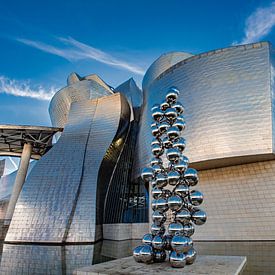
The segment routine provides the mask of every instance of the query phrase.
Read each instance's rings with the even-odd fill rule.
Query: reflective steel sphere
[[[175,221],[176,221],[180,222],[184,224],[186,224],[190,222],[191,218],[191,214],[189,210],[184,208],[185,209],[181,209],[177,214],[176,212]]]
[[[191,265],[189,264],[193,264],[196,258],[197,253],[195,249],[193,248],[191,248],[186,254],[186,264]]]
[[[152,215],[152,219],[155,224],[160,225],[166,221],[166,215],[162,212],[158,210],[157,210],[153,212]]]
[[[181,154],[179,150],[175,148],[169,148],[168,150],[167,148],[166,155],[168,160],[172,162],[174,162],[178,161]]]
[[[172,87],[174,88],[170,88],[167,93],[166,96],[166,101],[170,104],[172,104],[176,102],[179,94],[179,92],[176,88]]]
[[[161,197],[162,193],[162,190],[160,188],[156,187],[154,187],[151,192],[153,198],[156,199],[160,197]]]
[[[184,197],[188,195],[189,193],[189,187],[185,184],[180,184],[175,188],[174,192],[178,195],[182,197]]]
[[[165,246],[165,240],[162,236],[158,235],[154,237],[152,241],[152,245],[154,249],[159,250],[163,250]]]
[[[151,144],[151,146],[156,145],[154,144],[161,146],[161,143],[159,139],[155,138],[153,138]]]
[[[171,127],[167,130],[167,136],[172,140],[176,139],[180,136],[180,132],[178,128],[179,127],[173,126]]]
[[[180,114],[184,113],[184,106],[179,102],[175,102],[177,103],[174,103],[171,107],[175,108],[179,115]]]
[[[167,174],[168,182],[169,184],[174,186],[175,185],[177,184],[180,178],[180,174],[176,171],[171,171]]]
[[[137,246],[133,251],[133,256],[136,262],[142,262],[140,252],[143,247],[144,246]]]
[[[195,229],[192,223],[187,223],[189,224],[185,224],[183,227],[183,235],[189,237],[193,235],[195,231]]]
[[[153,179],[154,176],[154,172],[152,168],[147,167],[143,169],[141,175],[141,177],[144,182],[148,182]]]
[[[189,198],[192,205],[196,206],[200,205],[203,201],[203,195],[200,191],[194,190],[192,190],[189,195]]]
[[[166,109],[170,107],[169,103],[165,101],[163,101],[160,105],[161,110],[165,111]]]
[[[172,249],[178,253],[186,253],[191,247],[190,242],[190,238],[188,237],[177,235],[172,238],[171,245]]]
[[[163,250],[157,250],[155,251],[154,252],[154,260],[153,258],[154,262],[158,263],[163,262],[164,262],[166,258],[166,252]]]
[[[152,166],[153,172],[154,170],[154,175],[161,173],[163,171],[163,167],[157,164],[156,164]]]
[[[168,184],[168,180],[166,175],[159,173],[158,175],[157,173],[156,180],[156,185],[161,188],[164,187]]]
[[[205,223],[207,218],[206,213],[203,211],[199,209],[195,210],[191,215],[192,217],[192,221],[197,225],[201,225]]]
[[[160,108],[160,105],[158,104],[154,104],[151,109],[151,112],[155,112],[153,111]]]
[[[166,136],[167,137],[164,137],[162,141],[163,145],[166,149],[171,148],[173,144],[171,140]]]
[[[174,251],[173,250],[170,254],[169,260],[172,267],[179,268],[183,268],[186,264],[186,255],[183,253],[179,253],[179,254]]]
[[[163,198],[158,198],[155,203],[155,210],[160,210],[158,211],[164,212],[168,210],[168,206],[167,199]]]
[[[155,165],[162,165],[162,163],[163,163],[161,158],[155,157],[154,156],[151,160],[151,164],[152,166]]]
[[[164,121],[165,122],[161,122],[158,127],[160,133],[162,134],[166,132],[170,127],[170,124],[168,122]]]
[[[157,126],[153,126],[151,127],[152,135],[155,136],[159,136],[160,134],[159,130]]]
[[[167,121],[173,122],[177,117],[177,113],[176,109],[172,108],[168,108],[164,113],[165,117],[169,120]]]
[[[183,203],[183,201],[181,197],[177,195],[175,195],[168,198],[168,207],[173,211],[177,211],[182,207]]]
[[[180,159],[174,164],[174,166],[175,170],[179,172],[180,173],[184,173],[188,167],[188,163],[187,163],[184,161]]]
[[[151,245],[152,241],[154,237],[153,235],[148,233],[149,234],[146,234],[143,236],[142,243],[147,245]]]
[[[172,222],[174,223],[170,223],[168,227],[168,231],[169,235],[173,236],[176,235],[183,235],[183,225],[181,223],[177,222]]]
[[[151,263],[153,260],[153,249],[152,247],[148,245],[145,245],[141,248],[140,253],[140,257],[142,262],[145,263]]]
[[[177,127],[179,131],[183,131],[186,127],[186,123],[184,121],[180,120],[176,120],[173,124],[173,126]]]
[[[183,152],[186,146],[186,140],[184,138],[180,137],[180,138],[176,140],[173,144],[173,147],[179,149],[180,152]]]
[[[160,145],[156,144],[152,146],[152,150],[153,156],[154,154],[157,158],[158,157],[162,155],[164,151],[162,147]]]
[[[165,232],[165,227],[162,225],[158,225],[154,223],[151,225],[151,233],[154,235],[163,235]]]
[[[157,121],[159,121],[163,118],[164,114],[164,112],[159,108],[157,108],[153,110],[152,115],[153,119]]]
[[[184,177],[187,182],[190,186],[195,186],[198,182],[199,179],[198,176],[197,170],[196,170],[192,168],[189,168],[185,171],[184,176]]]

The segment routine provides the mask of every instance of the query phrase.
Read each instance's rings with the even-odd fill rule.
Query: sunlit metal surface
[[[274,118],[273,93],[271,84],[273,80],[271,58],[272,54],[268,42],[232,47],[209,52],[191,57],[179,62],[162,73],[144,89],[144,104],[138,141],[138,162],[135,166],[134,178],[138,177],[142,168],[149,164],[150,158],[151,128],[148,123],[151,119],[151,108],[155,103],[161,101],[170,85],[176,86],[181,92],[178,100],[183,102],[186,109],[186,122],[188,126],[183,134],[187,141],[186,155],[190,156],[190,161],[193,167],[200,169],[206,169],[270,159],[274,158],[273,151],[274,151],[272,115]]]
[[[113,95],[92,100],[81,101],[72,103],[67,124],[62,135],[55,145],[37,164],[27,180],[19,197],[11,223],[5,241],[16,242],[53,242],[57,243],[68,242],[79,242],[86,241],[93,242],[101,237],[100,225],[102,221],[103,212],[97,209],[103,209],[105,195],[119,152],[120,148],[113,148],[118,140],[124,137],[128,130],[130,115],[128,104],[125,98],[118,93]]]

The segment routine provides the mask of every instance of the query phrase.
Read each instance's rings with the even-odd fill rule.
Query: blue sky
[[[96,73],[110,85],[116,86],[133,76],[140,86],[144,73],[150,64],[163,53],[171,51],[185,51],[195,54],[222,47],[265,40],[275,43],[275,2],[269,1],[241,1],[237,0],[225,1],[150,0],[129,1],[124,0],[108,1],[101,0],[53,1],[16,0],[10,1],[1,0],[0,19],[0,124],[20,124],[51,125],[47,111],[50,98],[54,92],[65,85],[68,74],[74,71],[81,75]]]

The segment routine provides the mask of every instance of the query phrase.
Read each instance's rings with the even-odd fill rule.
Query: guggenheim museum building
[[[179,100],[185,107],[186,128],[183,135],[187,142],[185,154],[190,159],[190,166],[199,170],[200,189],[204,194],[205,198],[203,207],[208,215],[207,223],[195,232],[194,239],[204,241],[231,241],[248,240],[275,241],[275,137],[274,52],[268,41],[215,50],[195,55],[183,52],[174,52],[163,54],[149,67],[143,79],[141,90],[132,78],[115,88],[111,87],[95,74],[82,77],[73,72],[68,78],[67,85],[56,93],[50,102],[49,111],[52,123],[52,128],[39,131],[49,131],[56,136],[57,142],[52,144],[48,134],[48,140],[51,144],[46,144],[42,153],[38,154],[30,153],[29,158],[38,159],[34,165],[32,161],[26,178],[21,186],[16,185],[15,175],[10,181],[7,175],[2,177],[0,186],[1,204],[0,218],[4,221],[2,227],[8,232],[4,234],[6,243],[92,243],[102,239],[120,240],[133,239],[140,239],[143,234],[147,233],[150,222],[149,208],[150,194],[148,187],[141,181],[141,169],[150,165],[151,155],[151,107],[163,100],[168,89],[173,85],[180,91]],[[20,145],[31,144],[33,149],[38,146],[37,139],[31,140],[22,135]],[[7,143],[4,138],[7,128],[0,126],[0,143]],[[7,156],[16,154],[9,149],[1,153]],[[19,128],[18,132],[27,130]],[[22,156],[20,149],[17,154]]]

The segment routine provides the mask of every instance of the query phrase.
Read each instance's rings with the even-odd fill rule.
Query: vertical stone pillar
[[[11,196],[6,214],[4,223],[5,225],[9,225],[12,218],[16,203],[22,188],[23,184],[24,184],[28,169],[31,156],[32,149],[32,145],[27,143],[25,143],[23,149],[19,166],[16,177]]]

